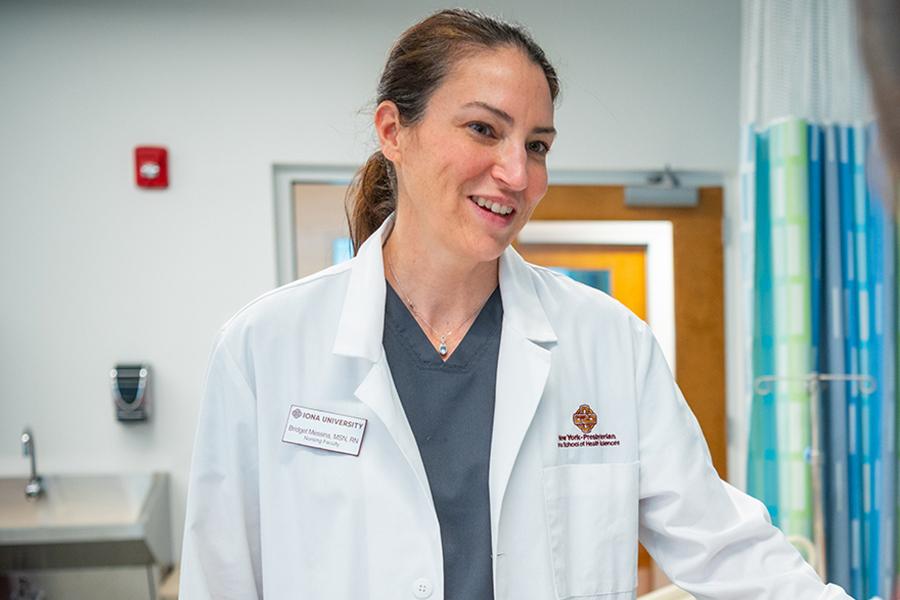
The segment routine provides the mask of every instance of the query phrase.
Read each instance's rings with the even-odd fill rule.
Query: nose
[[[522,145],[514,144],[504,144],[502,148],[499,150],[497,159],[492,172],[494,178],[503,183],[503,185],[512,191],[521,191],[525,189],[527,185],[527,153],[525,149]]]

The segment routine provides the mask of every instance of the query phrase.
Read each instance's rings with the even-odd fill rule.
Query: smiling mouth
[[[506,206],[478,196],[469,196],[469,199],[483,210],[502,217],[507,217],[511,215],[515,212],[514,208]]]

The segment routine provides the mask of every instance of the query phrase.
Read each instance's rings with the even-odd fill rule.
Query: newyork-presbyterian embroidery
[[[600,447],[619,446],[621,442],[614,433],[604,432],[592,433],[598,423],[598,417],[588,404],[581,404],[572,415],[572,422],[582,433],[578,434],[567,432],[558,434],[557,444],[559,448]]]

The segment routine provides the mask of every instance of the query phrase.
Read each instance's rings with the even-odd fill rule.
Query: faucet
[[[37,474],[36,465],[36,460],[33,434],[30,428],[26,428],[21,435],[21,439],[23,455],[31,458],[31,472],[30,479],[25,488],[25,495],[30,498],[34,498],[40,496],[44,491],[43,479]]]

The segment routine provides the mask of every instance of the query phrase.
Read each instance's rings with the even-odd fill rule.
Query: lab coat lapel
[[[491,513],[492,544],[496,555],[501,512],[506,489],[519,451],[543,393],[550,367],[550,347],[557,339],[537,295],[532,270],[511,246],[501,257],[499,269],[500,283],[504,312],[498,361],[492,444],[491,449],[489,482]]]
[[[333,351],[337,355],[364,360],[371,364],[368,371],[355,391],[355,396],[375,413],[384,425],[403,454],[429,498],[430,494],[426,474],[416,442],[402,408],[390,372],[386,356],[383,350],[383,333],[386,287],[383,266],[382,245],[393,225],[393,215],[361,246],[354,261],[334,344]]]
[[[373,365],[355,392],[355,396],[375,413],[387,429],[412,469],[424,493],[431,500],[431,495],[426,473],[417,444],[396,392],[385,355],[383,352],[378,361]]]

